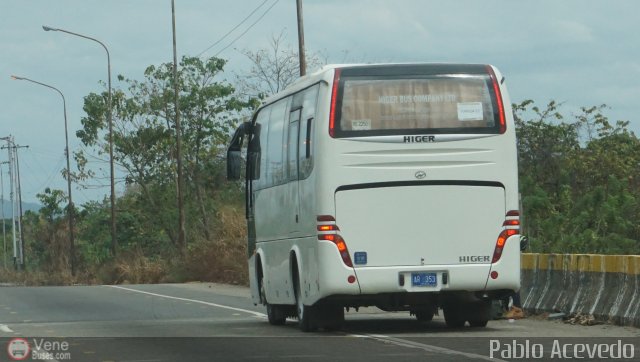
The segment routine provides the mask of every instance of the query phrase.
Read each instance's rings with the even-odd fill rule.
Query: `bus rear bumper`
[[[484,291],[491,265],[481,264],[476,265],[448,265],[426,266],[380,267],[357,268],[356,272],[362,294],[371,294],[397,292],[432,292],[455,291]],[[429,284],[419,283],[416,279],[427,277],[432,279]]]
[[[491,298],[513,291],[517,291],[520,287],[520,252],[518,244],[509,240],[504,250],[501,260],[494,264],[454,264],[450,265],[363,267],[350,268],[342,264],[334,245],[321,245],[318,256],[329,262],[320,271],[320,283],[322,287],[315,299],[342,296],[340,298],[373,296],[384,294],[455,294],[460,292],[481,295],[485,294]],[[430,283],[417,283],[413,281],[415,276],[431,278]],[[356,283],[348,283],[347,278],[353,274],[356,278]],[[493,280],[490,275],[491,271],[497,271],[499,276]]]

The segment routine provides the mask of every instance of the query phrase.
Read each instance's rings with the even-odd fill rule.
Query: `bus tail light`
[[[336,231],[340,229],[336,226],[338,225],[318,225],[317,228],[318,231]]]
[[[336,106],[338,94],[338,90],[341,70],[339,69],[335,69],[333,84],[332,88],[331,103],[330,113],[329,120],[329,134],[333,139],[335,136],[335,128]]]
[[[318,240],[324,240],[333,242],[336,246],[339,252],[343,262],[347,266],[353,268],[353,264],[345,241],[337,232],[339,229],[335,222],[335,217],[328,215],[320,215],[317,217],[318,225],[317,223],[318,236]]]
[[[519,210],[511,210],[507,212],[503,225],[504,229],[500,233],[497,239],[492,260],[492,263],[496,263],[500,260],[505,245],[508,238],[514,235],[519,234]]]
[[[499,133],[502,134],[506,132],[506,122],[503,102],[497,78],[491,66],[487,64],[486,68],[490,78],[491,78],[492,85],[494,92],[497,104],[499,116]]]

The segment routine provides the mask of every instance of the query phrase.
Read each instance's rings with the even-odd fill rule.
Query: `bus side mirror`
[[[245,125],[243,122],[238,128],[235,132],[232,138],[231,142],[227,151],[227,180],[238,180],[240,179],[242,163],[241,149],[243,141],[245,134]]]
[[[247,155],[248,168],[247,166],[248,178],[251,180],[256,180],[260,178],[260,152],[249,152]]]
[[[233,150],[229,149],[227,152],[227,179],[231,181],[232,180],[240,180],[242,159],[240,150]]]

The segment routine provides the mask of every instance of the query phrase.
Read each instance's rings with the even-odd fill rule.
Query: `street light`
[[[87,36],[62,29],[42,25],[44,31],[58,31],[90,40],[99,43],[105,50],[107,55],[108,75],[108,106],[109,148],[110,178],[110,192],[111,214],[111,228],[112,248],[112,252],[115,258],[117,252],[116,223],[115,198],[114,164],[113,151],[113,135],[112,112],[112,102],[111,79],[110,54],[105,44],[94,38]]]
[[[63,102],[64,119],[65,137],[66,149],[65,149],[67,169],[67,178],[68,194],[69,198],[68,205],[69,232],[71,272],[74,277],[75,275],[75,253],[73,221],[73,206],[71,184],[70,155],[69,149],[68,132],[66,109],[66,101],[62,92],[58,89],[50,85],[33,80],[28,78],[11,75],[11,78],[15,80],[22,80],[31,82],[54,90],[61,95]]]

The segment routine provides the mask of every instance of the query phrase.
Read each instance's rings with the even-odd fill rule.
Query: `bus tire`
[[[471,327],[475,327],[478,328],[482,327],[486,327],[490,318],[491,305],[491,301],[480,301],[470,305],[469,312],[469,316],[468,321]]]
[[[319,309],[318,315],[319,319],[322,323],[321,327],[327,331],[333,331],[340,330],[344,322],[344,307],[340,306],[326,305]]]
[[[297,265],[293,272],[294,292],[296,304],[296,313],[298,318],[299,324],[299,328],[304,332],[311,332],[317,330],[317,308],[313,306],[308,306],[304,304],[302,300],[301,289],[301,285],[298,274]]]
[[[271,325],[284,325],[286,321],[286,314],[285,307],[280,305],[274,305],[266,303],[267,314],[268,320]]]
[[[443,307],[444,316],[445,320],[447,326],[453,328],[459,328],[464,326],[466,321],[466,317],[461,309],[458,304],[448,304]]]
[[[287,315],[285,306],[275,305],[270,304],[267,302],[265,289],[264,284],[264,278],[262,274],[260,274],[259,283],[260,301],[266,306],[268,321],[271,325],[281,325],[285,324]]]
[[[426,323],[432,321],[434,315],[433,311],[429,310],[416,310],[414,313],[417,320],[417,321]]]

